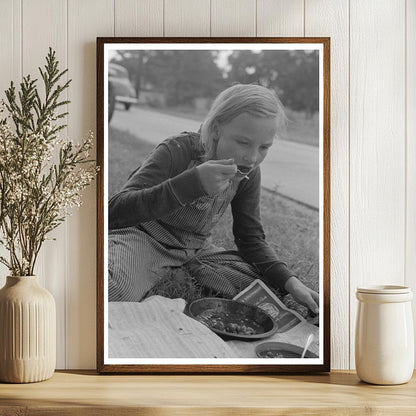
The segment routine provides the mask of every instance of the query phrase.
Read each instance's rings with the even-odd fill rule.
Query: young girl
[[[153,150],[139,169],[135,171],[120,192],[109,200],[109,301],[139,301],[164,276],[173,268],[185,267],[200,284],[217,292],[226,297],[233,297],[255,279],[260,278],[273,287],[292,293],[294,299],[318,314],[319,295],[301,283],[278,258],[266,241],[260,217],[260,165],[285,122],[283,107],[275,94],[264,86],[239,84],[224,90],[215,100],[198,133],[185,132],[167,139]],[[210,240],[211,231],[230,203],[233,217],[233,234],[238,251],[225,251],[214,246]]]

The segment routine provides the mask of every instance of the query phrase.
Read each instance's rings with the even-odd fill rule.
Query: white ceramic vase
[[[410,288],[402,286],[374,286],[366,288],[358,288],[356,295],[359,302],[356,328],[355,351],[355,361],[357,374],[362,381],[374,384],[387,385],[402,384],[408,382],[412,376],[414,365],[414,335],[412,311],[411,307],[412,293]]]
[[[56,315],[54,298],[47,290],[39,286],[37,276],[24,276],[20,277],[8,276],[5,285],[0,291],[0,381],[12,383],[25,383],[36,382],[48,379],[53,375],[56,364]]]

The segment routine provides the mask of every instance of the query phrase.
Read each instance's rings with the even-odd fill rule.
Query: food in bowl
[[[303,352],[303,348],[297,345],[287,343],[270,341],[262,343],[256,346],[255,350],[257,357],[262,358],[300,358]],[[316,354],[309,350],[307,350],[304,358],[319,358]]]
[[[188,315],[205,325],[218,335],[224,339],[237,339],[247,341],[252,341],[269,337],[276,332],[278,326],[271,316],[261,309],[259,307],[228,299],[216,298],[201,298],[190,303],[187,309]]]
[[[232,314],[225,312],[219,312],[214,309],[208,309],[197,315],[197,319],[211,328],[235,334],[251,335],[263,333],[264,329],[254,321],[237,314]]]
[[[290,351],[281,350],[277,350],[269,349],[271,350],[262,351],[256,355],[260,358],[299,358],[301,354],[297,354]]]

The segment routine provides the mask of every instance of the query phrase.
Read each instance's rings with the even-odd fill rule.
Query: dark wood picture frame
[[[190,374],[205,373],[242,374],[265,373],[299,373],[326,372],[330,371],[330,38],[321,37],[301,38],[196,38],[112,38],[98,37],[97,43],[97,163],[100,167],[97,182],[97,370],[101,373],[156,373],[173,374],[186,373]],[[321,97],[323,101],[323,108],[321,132],[323,136],[323,145],[320,171],[323,176],[321,180],[323,185],[322,196],[323,204],[321,208],[323,221],[323,246],[321,263],[323,270],[319,272],[323,280],[323,294],[320,307],[322,318],[320,329],[323,333],[322,352],[323,350],[322,364],[260,364],[142,364],[109,364],[105,362],[104,349],[105,335],[104,320],[105,300],[105,273],[106,267],[104,263],[105,235],[105,197],[105,173],[108,168],[104,155],[105,111],[105,69],[104,49],[106,44],[146,44],[184,43],[213,44],[213,49],[217,43],[241,43],[264,44],[268,43],[297,44],[322,44],[323,58],[323,83]]]

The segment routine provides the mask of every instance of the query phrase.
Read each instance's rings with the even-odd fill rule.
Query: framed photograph
[[[330,371],[330,38],[97,38],[97,162],[100,166],[97,191],[97,366],[100,373],[273,373]]]

